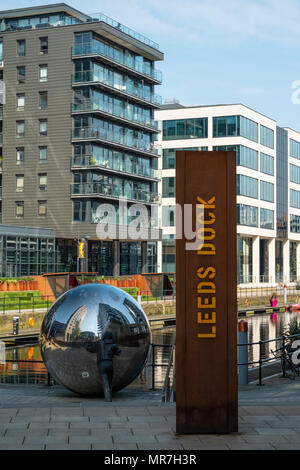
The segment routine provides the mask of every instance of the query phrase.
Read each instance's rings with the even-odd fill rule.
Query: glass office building
[[[274,120],[243,105],[226,105],[185,107],[177,103],[164,105],[161,110],[155,112],[156,119],[160,121],[163,132],[159,139],[159,143],[162,147],[162,156],[159,167],[162,172],[162,181],[159,185],[162,196],[161,218],[162,222],[163,238],[158,247],[158,268],[163,272],[174,272],[176,268],[174,211],[176,191],[176,150],[197,150],[232,151],[236,152],[237,171],[237,217],[238,251],[237,256],[239,285],[244,286],[278,285],[278,283],[293,283],[300,280],[300,133],[292,130],[278,127]],[[201,123],[201,132],[195,124]]]

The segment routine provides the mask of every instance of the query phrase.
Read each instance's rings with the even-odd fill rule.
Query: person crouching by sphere
[[[93,343],[87,343],[86,349],[90,352],[96,352],[97,358],[97,365],[99,373],[103,386],[104,391],[105,401],[112,402],[112,390],[113,368],[113,357],[116,355],[120,355],[121,351],[115,343],[115,337],[113,333],[109,331],[105,331],[101,339],[99,339]]]

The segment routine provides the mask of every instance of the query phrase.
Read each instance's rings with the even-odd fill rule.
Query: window
[[[48,154],[48,150],[47,147],[39,147],[39,162],[42,163],[47,163]]]
[[[253,198],[258,198],[258,180],[254,178],[248,177],[244,175],[237,175],[237,194]]]
[[[16,204],[16,218],[24,218],[24,201],[18,201],[14,204]]]
[[[3,61],[3,38],[0,38],[0,61]]]
[[[175,222],[176,206],[163,206],[162,209],[162,226],[165,227],[173,227],[175,226]]]
[[[297,184],[300,184],[300,167],[296,166],[297,165],[290,164],[290,181]]]
[[[300,143],[292,139],[290,139],[290,156],[295,158],[300,159]]]
[[[40,82],[44,82],[48,81],[48,66],[46,65],[40,65],[39,70],[39,78]]]
[[[25,135],[25,121],[17,121],[16,124],[16,137],[19,138],[24,137]]]
[[[19,192],[23,192],[24,190],[24,175],[16,175],[16,191]]]
[[[21,147],[16,149],[16,164],[19,165],[23,165],[24,163],[25,155],[24,151],[24,147]]]
[[[170,177],[166,178],[163,178],[163,198],[166,198],[175,197],[175,177]]]
[[[237,207],[237,224],[242,225],[256,227],[258,227],[258,208],[253,206],[238,204]]]
[[[274,131],[262,125],[260,125],[260,143],[263,145],[273,149],[274,147]]]
[[[20,57],[22,57],[26,55],[26,41],[24,40],[17,40],[17,55]]]
[[[290,206],[296,208],[300,209],[300,192],[292,189],[290,191]]]
[[[239,152],[237,152],[237,165],[243,166],[251,169],[258,170],[258,152],[250,148],[243,146],[239,146]]]
[[[48,54],[48,37],[41,37],[40,40],[40,54],[43,55]]]
[[[20,66],[18,67],[17,68],[17,80],[19,83],[23,83],[25,82],[25,78],[26,72],[25,66]]]
[[[47,135],[48,131],[48,124],[47,119],[40,119],[39,122],[39,129],[40,135]]]
[[[38,201],[38,216],[43,216],[44,218],[47,214],[47,201]]]
[[[239,135],[239,127],[238,116],[226,116],[224,117],[214,117],[213,120],[213,137],[218,137],[235,136]]]
[[[17,94],[17,110],[20,111],[24,110],[25,104],[25,95],[24,93],[22,94]]]
[[[177,140],[181,139],[202,138],[207,138],[208,134],[208,118],[198,118],[200,119],[179,120],[163,121],[163,140]]]
[[[270,202],[274,202],[274,184],[265,181],[261,181],[260,184],[260,199],[266,201]]]
[[[44,92],[39,92],[39,109],[44,110],[48,108],[48,92],[46,91],[42,91]]]
[[[260,171],[263,173],[271,175],[274,175],[274,158],[271,156],[267,155],[263,153],[260,153]]]
[[[209,147],[205,146],[201,146],[203,147],[193,147],[185,148],[167,149],[163,149],[163,159],[162,166],[163,164],[163,169],[173,169],[175,168],[176,156],[176,151],[181,151],[179,150],[186,151],[190,150],[193,151],[207,151]]]
[[[242,136],[251,140],[255,142],[258,142],[258,124],[255,122],[242,116],[239,117],[240,125],[240,136]]]
[[[73,221],[78,222],[86,222],[87,220],[87,205],[86,201],[74,201],[73,204]]]
[[[290,231],[294,233],[300,233],[300,216],[291,214],[290,217]]]
[[[46,191],[47,189],[47,174],[40,174],[38,175],[39,183],[39,190],[42,191]]]
[[[274,228],[274,211],[262,208],[260,210],[260,227],[264,229],[269,229],[273,230]]]

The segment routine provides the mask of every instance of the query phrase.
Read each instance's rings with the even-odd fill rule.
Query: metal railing
[[[154,143],[145,141],[142,139],[133,138],[131,135],[115,131],[108,130],[104,129],[87,127],[77,127],[72,130],[72,139],[101,139],[121,145],[128,147],[128,149],[134,149],[151,154],[159,155],[160,149],[158,145],[154,146]]]
[[[107,103],[102,100],[93,98],[94,99],[84,99],[78,100],[74,103],[72,103],[72,112],[89,111],[89,112],[96,111],[100,111],[111,115],[117,117],[148,127],[155,130],[158,130],[158,122],[153,119],[144,116],[137,113],[132,112],[124,106],[118,105],[111,103]]]
[[[240,363],[238,363],[238,366],[246,366],[258,364],[258,385],[261,386],[263,385],[262,380],[263,382],[263,366],[268,363],[272,362],[275,363],[276,361],[276,356],[270,357],[264,357],[263,350],[263,346],[270,343],[275,342],[282,342],[279,349],[276,345],[276,350],[280,349],[283,351],[286,345],[287,340],[294,338],[300,339],[300,334],[295,334],[293,335],[285,335],[275,338],[268,340],[262,340],[255,342],[238,344],[238,347],[242,347],[247,346],[247,347],[257,345],[259,346],[259,357],[257,361],[251,361]],[[285,367],[283,373],[283,377],[285,377]]]
[[[156,193],[150,191],[146,191],[139,189],[134,189],[130,192],[125,192],[121,186],[117,185],[110,184],[106,184],[99,182],[95,182],[91,183],[71,183],[71,196],[82,196],[89,195],[109,197],[120,199],[125,198],[129,200],[159,204],[160,200],[160,196]]]
[[[151,93],[142,88],[137,87],[128,82],[126,82],[122,79],[112,77],[110,78],[106,78],[95,71],[84,71],[82,72],[76,72],[73,74],[72,81],[73,84],[77,84],[89,82],[97,83],[101,83],[113,89],[118,91],[123,94],[132,96],[148,103],[151,103],[158,106],[162,106],[162,97],[159,95]]]
[[[137,63],[130,57],[128,57],[123,53],[119,51],[121,50],[116,50],[98,42],[97,43],[93,43],[77,44],[72,49],[72,56],[97,55],[101,56],[117,63],[123,66],[132,71],[146,76],[158,82],[162,83],[162,72],[152,67],[147,64],[141,63],[143,64]]]
[[[13,312],[22,313],[22,311],[28,310],[33,313],[39,309],[48,309],[56,299],[55,299],[54,295],[35,295],[28,297],[22,295],[14,297],[6,296],[5,295],[2,297],[0,297],[0,313],[4,314],[7,312]]]
[[[125,162],[119,162],[112,159],[103,161],[103,159],[93,155],[84,155],[80,156],[73,156],[71,160],[71,168],[80,168],[99,167],[103,169],[110,170],[130,176],[136,176],[150,178],[160,180],[161,178],[161,170],[157,170],[150,168],[137,165],[130,165]]]

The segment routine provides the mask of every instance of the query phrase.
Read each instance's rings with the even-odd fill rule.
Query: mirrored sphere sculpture
[[[74,392],[85,395],[94,395],[103,394],[104,390],[102,376],[99,372],[99,353],[105,364],[113,364],[111,383],[113,392],[122,389],[134,381],[144,368],[150,348],[151,335],[148,320],[140,305],[129,295],[121,289],[106,284],[88,284],[74,288],[62,295],[52,306],[44,318],[41,329],[40,344],[42,356],[46,366],[52,377],[59,383]],[[105,358],[106,351],[108,343],[108,354]]]

